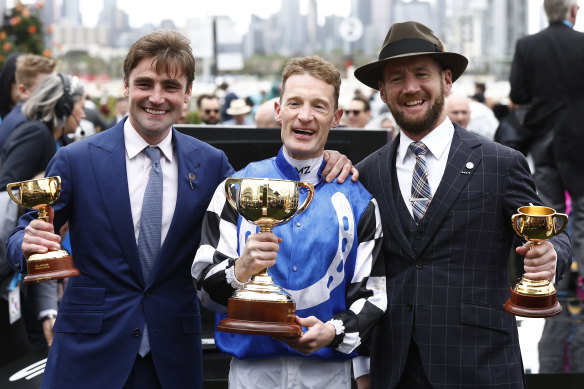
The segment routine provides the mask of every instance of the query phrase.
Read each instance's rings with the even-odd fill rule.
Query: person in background
[[[374,330],[371,340],[371,385],[380,388],[435,388],[458,387],[518,389],[526,387],[515,317],[501,309],[510,294],[509,255],[515,236],[510,219],[522,205],[541,204],[525,157],[517,151],[478,136],[450,121],[444,107],[444,99],[466,68],[469,60],[460,54],[445,51],[443,43],[428,27],[415,21],[394,24],[390,27],[379,55],[379,60],[356,69],[355,77],[367,86],[378,89],[400,128],[400,135],[359,163],[360,180],[378,201],[383,227],[384,243],[382,247],[387,281],[388,309]],[[529,241],[515,250],[524,257],[525,276],[531,279],[558,282],[570,267],[571,253],[568,235],[564,233],[532,247]]]
[[[127,98],[123,96],[119,96],[115,101],[114,108],[115,112],[115,116],[108,126],[109,129],[121,121],[128,113],[129,103]]]
[[[197,101],[198,111],[199,116],[203,124],[210,125],[214,125],[219,124],[221,116],[220,115],[221,108],[218,96],[206,94],[203,94],[198,97]]]
[[[383,118],[380,123],[381,128],[387,130],[391,132],[390,136],[390,140],[393,140],[399,133],[399,128],[395,122],[395,121],[391,115],[385,114]]]
[[[217,95],[220,99],[222,107],[221,110],[221,122],[225,122],[233,118],[227,111],[230,107],[232,101],[239,98],[237,94],[233,92],[226,81],[221,81],[215,95]]]
[[[474,85],[474,94],[472,95],[472,99],[477,102],[485,104],[486,102],[485,100],[486,84],[482,82],[475,82]]]
[[[276,97],[268,100],[262,103],[258,109],[255,116],[255,120],[257,128],[280,128],[280,124],[276,118],[275,104],[280,100]]]
[[[352,128],[365,128],[371,119],[371,109],[369,101],[365,97],[359,96],[354,96],[347,106],[345,113],[347,119],[345,122],[346,126]]]
[[[16,62],[15,81],[19,97],[19,101],[10,112],[5,116],[0,124],[0,150],[9,136],[15,128],[26,120],[25,116],[22,113],[22,104],[29,98],[39,85],[46,77],[54,72],[56,65],[56,61],[45,57],[32,54],[24,54],[19,56]]]
[[[445,99],[445,108],[448,116],[451,121],[458,124],[463,128],[467,129],[471,117],[470,100],[467,96],[460,94],[452,93]]]
[[[61,74],[47,76],[22,106],[22,113],[27,120],[16,128],[7,139],[0,153],[0,198],[7,198],[6,185],[10,183],[32,179],[44,170],[58,148],[68,142],[66,134],[74,132],[77,127],[77,121],[83,117],[84,88],[76,77]],[[43,325],[40,331],[44,336],[44,348],[50,347],[53,339],[53,326],[57,312],[57,303],[58,297],[56,281],[46,282],[41,284],[21,285],[22,277],[18,274],[11,272],[2,284],[2,295],[5,295],[6,287],[10,290],[21,289],[23,306],[33,312],[36,326]],[[4,300],[2,300],[0,334],[8,347],[0,347],[0,362],[12,360],[30,350],[23,337],[22,319],[10,325],[8,314],[8,309],[4,307]],[[18,209],[15,203],[11,204],[5,203],[4,208],[1,240],[3,248],[10,232],[16,225]],[[33,341],[31,329],[37,330],[32,321],[27,327]],[[37,342],[33,348],[43,349]],[[1,258],[4,264],[6,258]],[[22,312],[25,320],[26,315]]]
[[[23,53],[17,52],[13,52],[8,57],[4,63],[0,75],[0,120],[4,120],[5,117],[19,101],[18,87],[15,80],[16,62],[18,58]]]
[[[233,356],[230,367],[229,384],[230,388],[351,388],[351,359],[357,355],[355,350],[386,308],[385,282],[382,259],[379,255],[382,236],[376,202],[361,184],[352,181],[327,183],[321,174],[324,164],[324,150],[330,129],[336,127],[343,113],[338,104],[341,76],[334,66],[317,56],[289,59],[282,76],[282,94],[275,107],[276,117],[281,126],[282,147],[276,157],[252,163],[233,176],[238,177],[262,177],[309,182],[315,186],[314,196],[306,211],[294,217],[293,222],[277,226],[270,233],[257,233],[258,227],[242,219],[226,200],[224,183],[219,185],[204,218],[201,245],[193,262],[192,275],[200,289],[199,296],[206,307],[224,314],[229,296],[263,268],[269,267],[275,283],[291,292],[296,303],[296,322],[305,328],[302,336],[281,341],[267,336],[234,334],[215,331],[217,347]]]
[[[187,118],[190,112],[189,109],[189,104],[188,102],[184,104],[183,105],[183,106],[181,114],[178,120],[177,119],[177,124],[187,124]]]
[[[247,104],[245,99],[235,99],[231,101],[230,106],[226,111],[232,118],[223,122],[222,121],[222,125],[228,126],[251,125],[255,125],[254,121],[247,115],[252,111],[251,107]]]
[[[579,8],[578,0],[544,0],[543,5],[549,24],[546,28],[535,34],[524,37],[517,41],[510,74],[510,98],[516,104],[529,106],[521,123],[529,139],[528,152],[534,164],[533,176],[540,196],[546,205],[564,214],[566,210],[566,191],[570,194],[571,206],[570,220],[572,229],[573,252],[579,276],[584,278],[584,181],[581,169],[584,164],[584,92],[584,77],[584,33],[574,30]],[[570,349],[570,371],[584,371],[584,347],[575,342],[570,345],[573,332],[568,310],[564,310],[560,316],[547,319],[539,345],[540,371],[548,373],[563,372],[565,368],[565,350]]]

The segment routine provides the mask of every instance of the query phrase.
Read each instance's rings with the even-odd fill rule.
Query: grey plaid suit
[[[519,207],[530,203],[541,204],[526,161],[519,152],[479,137],[456,125],[444,176],[421,223],[416,226],[408,212],[399,190],[395,170],[395,154],[400,137],[373,153],[358,165],[361,181],[378,201],[384,232],[383,251],[387,278],[388,310],[373,331],[371,346],[371,388],[394,388],[399,381],[404,369],[411,339],[418,345],[425,374],[434,388],[524,388],[523,369],[515,318],[502,309],[509,295],[508,259],[514,236],[510,219]],[[571,260],[569,238],[565,234],[552,239],[558,256],[557,274],[561,275],[569,268]]]

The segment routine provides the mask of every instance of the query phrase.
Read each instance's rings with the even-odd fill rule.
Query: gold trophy
[[[216,329],[220,331],[280,337],[296,337],[302,334],[301,326],[295,323],[295,304],[291,296],[285,291],[275,284],[266,267],[257,274],[241,289],[236,291],[228,301],[227,317],[218,324]],[[287,222],[294,216],[304,211],[312,200],[314,193],[313,184],[288,180],[253,178],[227,178],[225,185],[225,191],[228,202],[246,220],[260,227],[260,232],[270,232],[273,226]],[[308,194],[303,203],[299,204],[299,187],[308,188]]]
[[[12,200],[26,208],[35,209],[39,212],[38,219],[49,222],[47,211],[47,207],[53,204],[58,198],[60,193],[61,181],[60,176],[54,176],[7,184],[7,191]],[[24,283],[30,283],[76,276],[80,274],[79,270],[74,267],[71,255],[65,250],[61,249],[56,251],[51,251],[41,254],[34,254],[29,257],[27,261],[28,274],[24,279]],[[14,196],[13,189],[19,189],[18,196]]]
[[[519,316],[540,318],[553,316],[561,313],[562,309],[556,297],[557,293],[552,283],[547,280],[533,280],[523,277],[511,290],[511,297],[504,305],[505,311]],[[531,205],[518,208],[519,213],[512,216],[512,224],[515,231],[519,236],[530,242],[532,246],[559,234],[566,228],[569,216],[560,213],[556,213],[554,209],[548,207]]]

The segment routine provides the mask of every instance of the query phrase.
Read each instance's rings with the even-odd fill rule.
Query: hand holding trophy
[[[504,306],[506,311],[515,315],[527,317],[550,317],[560,313],[563,310],[556,297],[557,293],[552,283],[547,280],[533,280],[523,277],[511,290],[511,296]],[[518,208],[518,214],[512,215],[512,222],[515,232],[521,237],[530,242],[532,246],[559,234],[566,228],[569,216],[561,213],[556,213],[554,209],[548,207],[531,205]]]
[[[61,183],[60,177],[54,176],[12,183],[7,185],[7,191],[12,200],[26,208],[34,209],[38,210],[39,214],[38,219],[48,222],[47,207],[53,204],[59,198]],[[34,254],[29,257],[27,261],[28,274],[24,279],[24,283],[30,283],[76,276],[80,274],[79,270],[74,267],[71,255],[66,250],[51,251],[43,254]],[[20,190],[16,197],[12,191],[16,189]]]
[[[228,302],[227,317],[218,324],[216,329],[220,331],[281,337],[295,337],[302,335],[302,328],[294,322],[295,314],[295,304],[290,295],[279,286],[275,285],[266,268],[259,272],[241,289],[236,291]],[[314,187],[308,183],[287,180],[254,178],[228,178],[225,184],[225,191],[228,202],[246,220],[260,227],[260,232],[270,232],[273,226],[287,222],[294,216],[304,211],[310,203],[314,194]],[[303,203],[299,204],[299,187],[304,187],[308,189],[308,194]],[[232,194],[237,187],[235,196]]]

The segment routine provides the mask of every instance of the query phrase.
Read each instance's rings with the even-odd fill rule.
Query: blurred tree
[[[50,28],[44,31],[39,15],[43,3],[39,2],[30,6],[25,5],[19,0],[15,7],[7,11],[3,16],[3,24],[0,30],[0,66],[2,65],[10,53],[15,51],[19,51],[23,53],[29,53],[51,57],[51,51],[45,48],[43,40],[44,34],[50,34]]]

